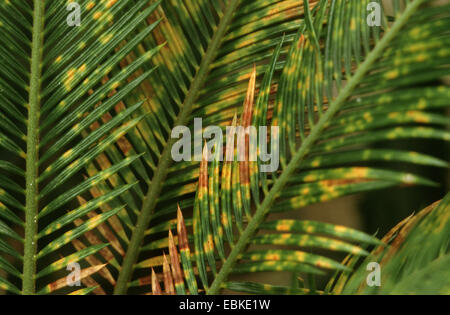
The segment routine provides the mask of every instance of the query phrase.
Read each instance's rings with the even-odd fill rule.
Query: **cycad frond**
[[[370,29],[360,11],[366,7],[359,2],[333,1],[319,1],[313,10],[309,11],[307,1],[305,19],[291,47],[280,78],[274,104],[269,103],[272,82],[282,44],[279,44],[266,72],[256,103],[253,104],[256,69],[251,76],[241,121],[242,127],[271,124],[280,127],[280,155],[281,169],[268,176],[258,170],[262,162],[212,162],[208,170],[206,158],[209,151],[206,145],[199,173],[191,172],[193,178],[200,177],[194,206],[193,231],[194,257],[203,289],[210,294],[217,294],[222,288],[237,289],[245,292],[262,293],[265,284],[228,283],[227,279],[230,274],[266,271],[294,271],[314,274],[321,273],[314,265],[336,269],[340,268],[325,258],[277,248],[255,251],[247,248],[252,244],[277,245],[296,245],[301,248],[318,246],[305,235],[295,235],[299,231],[287,229],[280,234],[255,235],[265,229],[267,224],[277,224],[265,221],[269,213],[292,211],[310,204],[329,200],[352,193],[401,185],[435,185],[430,181],[417,175],[371,166],[361,166],[363,162],[383,161],[387,162],[396,161],[446,167],[447,163],[422,154],[384,149],[369,149],[368,144],[406,138],[430,138],[448,141],[450,134],[444,129],[450,123],[448,117],[427,111],[447,105],[450,90],[443,86],[434,86],[433,81],[448,73],[449,51],[444,43],[447,32],[442,11],[435,8],[424,8],[418,13],[424,1],[411,1],[391,25],[385,22],[382,35]],[[314,223],[291,221],[288,226],[302,226],[313,231]],[[335,250],[338,245],[323,241],[318,247]],[[275,288],[268,286],[265,294],[279,291],[289,292],[289,288]],[[436,46],[436,53],[428,53],[418,47]],[[416,75],[420,67],[427,67],[426,75]],[[420,26],[406,22],[421,19]],[[227,147],[226,152],[235,150]],[[420,60],[428,62],[415,64]],[[366,243],[371,238],[365,236]]]
[[[92,200],[86,205],[76,207],[76,198],[112,176],[138,159],[139,154],[122,158],[108,168],[89,177],[84,181],[79,181],[80,172],[98,156],[140,122],[143,116],[139,111],[143,102],[139,102],[122,111],[114,113],[110,120],[102,122],[102,118],[113,111],[113,107],[154,71],[150,70],[127,82],[144,63],[149,61],[161,47],[153,48],[118,72],[118,64],[157,26],[158,21],[137,32],[137,29],[159,4],[147,5],[147,1],[141,1],[123,15],[124,8],[131,5],[131,0],[112,6],[115,1],[105,1],[98,3],[82,1],[83,24],[79,27],[70,27],[66,22],[67,10],[65,1],[3,1],[0,8],[0,24],[2,31],[0,38],[0,67],[1,71],[0,120],[1,173],[0,178],[0,248],[1,253],[0,268],[5,271],[9,279],[0,277],[0,287],[13,293],[48,293],[68,286],[66,277],[52,283],[47,279],[73,262],[79,262],[102,250],[106,245],[91,246],[77,252],[70,249],[68,244],[92,230],[122,210],[122,206],[103,213],[95,213],[101,204],[123,192],[123,187],[115,187],[109,194]],[[104,268],[104,263],[81,270],[81,280]],[[89,211],[92,217],[74,229],[72,221],[85,217]],[[17,248],[10,245],[11,238],[21,243]],[[4,253],[12,257],[13,263],[3,258]],[[98,123],[98,129],[88,130],[93,123]],[[110,78],[106,84],[100,84],[105,77]]]

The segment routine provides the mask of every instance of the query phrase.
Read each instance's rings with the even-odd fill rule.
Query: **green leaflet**
[[[336,240],[326,238],[317,236],[302,235],[290,234],[268,234],[270,235],[256,236],[252,241],[253,244],[276,245],[293,245],[301,247],[313,247],[332,250],[352,253],[358,255],[367,255],[368,253],[360,248],[356,246]]]
[[[39,278],[47,275],[66,267],[69,264],[73,262],[77,262],[89,256],[94,254],[108,245],[109,244],[100,244],[102,245],[93,246],[80,251],[69,256],[63,258],[55,262],[48,266],[37,274],[38,279]]]
[[[300,251],[282,250],[260,250],[258,251],[249,251],[240,258],[244,260],[257,261],[282,261],[280,262],[291,261],[304,263],[321,268],[329,269],[344,270],[348,268],[330,259],[316,255]]]
[[[294,232],[298,233],[321,234],[325,234],[331,236],[369,244],[380,245],[380,241],[374,237],[368,235],[353,229],[342,226],[338,226],[321,222],[308,221],[304,220],[303,221],[287,220],[280,220],[276,221],[272,221],[261,224],[261,230],[272,230],[280,232]]]

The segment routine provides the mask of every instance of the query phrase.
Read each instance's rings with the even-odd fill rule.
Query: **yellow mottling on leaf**
[[[351,31],[355,31],[356,29],[356,22],[354,18],[351,19],[350,29]]]
[[[319,167],[321,163],[320,164],[320,160],[316,160],[312,162],[312,166],[315,167]]]
[[[389,113],[388,117],[391,119],[395,119],[398,118],[399,114],[398,112],[392,112],[394,113]]]
[[[93,18],[96,20],[100,18],[102,16],[103,12],[99,11],[98,11],[94,13]]]
[[[412,37],[415,38],[419,37],[419,36],[421,32],[421,27],[416,27],[414,28],[409,32]]]
[[[95,5],[96,4],[92,1],[90,1],[90,2],[86,4],[86,10],[88,11],[92,9]]]
[[[399,75],[399,71],[397,70],[393,70],[391,71],[387,73],[386,73],[385,77],[388,79],[394,79],[398,77]]]
[[[307,175],[309,176],[306,176],[304,180],[306,181],[304,182],[312,182],[316,180],[316,176],[312,175]]]
[[[279,231],[290,231],[290,230],[292,226],[292,224],[285,222],[282,223],[278,225],[277,225],[276,229]]]
[[[373,120],[373,118],[370,112],[368,112],[364,113],[364,116],[363,116],[366,121],[368,122],[372,122]]]
[[[67,158],[71,156],[73,152],[73,150],[71,149],[69,150],[68,151],[64,153],[62,157],[66,159]]]
[[[339,232],[343,233],[346,232],[347,228],[346,228],[342,226],[335,226],[334,228],[335,232],[336,232],[340,233]]]
[[[422,43],[417,43],[410,45],[408,49],[411,52],[422,51],[426,50],[426,45]]]
[[[268,254],[266,258],[267,260],[278,261],[280,260],[280,256],[277,254]]]
[[[357,167],[355,168],[353,168],[350,175],[352,175],[357,178],[366,178],[368,174],[368,170],[367,168]]]
[[[228,223],[228,218],[226,214],[225,214],[223,215],[222,216],[222,224],[225,226],[227,226],[229,222]]]
[[[67,72],[67,78],[64,84],[67,90],[70,90],[71,84],[72,80],[73,81],[76,71],[76,70],[74,67]]]
[[[428,117],[422,113],[417,111],[408,111],[407,114],[407,116],[413,118],[415,122],[422,123],[428,123],[430,122]]]
[[[115,17],[111,14],[107,14],[104,18],[109,22],[113,22],[114,18]]]
[[[116,0],[109,0],[106,5],[106,8],[110,8],[118,1]]]
[[[297,252],[299,251],[295,252],[295,255],[298,260],[301,261],[305,260],[305,254],[302,252]]]
[[[416,61],[418,62],[422,62],[428,59],[429,57],[428,55],[424,54],[420,54],[416,57]]]
[[[113,83],[111,87],[111,89],[116,89],[120,86],[120,82],[117,81]]]
[[[108,34],[104,36],[101,37],[100,41],[102,44],[106,44],[113,38],[113,34],[111,33],[109,34]]]
[[[427,103],[425,99],[423,98],[422,97],[419,101],[418,105],[418,109],[425,109],[427,105]]]

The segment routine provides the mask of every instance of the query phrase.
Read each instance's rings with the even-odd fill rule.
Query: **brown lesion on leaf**
[[[171,262],[172,272],[175,282],[176,285],[182,285],[184,281],[183,280],[183,275],[180,264],[180,261],[177,249],[174,240],[172,232],[169,229],[169,250],[170,258]]]
[[[153,268],[152,269],[152,274],[151,278],[152,290],[153,295],[162,295],[163,293],[159,283],[159,280]]]
[[[188,238],[187,233],[186,227],[183,215],[181,209],[178,204],[177,215],[177,231],[178,237],[179,247],[181,251],[188,250],[189,250]]]
[[[168,295],[175,295],[175,291],[173,279],[172,274],[169,263],[165,254],[164,252],[163,259],[163,269],[164,281],[164,285],[165,293]]]
[[[241,126],[244,127],[245,131],[251,126],[253,114],[255,93],[256,79],[256,66],[254,65],[252,71],[244,104],[244,108],[243,113],[241,119]],[[249,133],[245,132],[245,145],[244,150],[238,150],[239,153],[245,155],[240,157],[239,170],[239,179],[242,185],[247,185],[250,183],[249,172],[249,142],[250,144]]]

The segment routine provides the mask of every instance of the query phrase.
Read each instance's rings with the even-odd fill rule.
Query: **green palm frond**
[[[73,294],[140,293],[216,294],[223,290],[262,294],[314,294],[314,288],[287,287],[230,280],[230,275],[266,271],[290,271],[311,276],[330,270],[348,273],[350,266],[309,250],[315,248],[367,257],[368,246],[381,245],[376,238],[348,228],[314,221],[269,220],[269,213],[293,213],[299,208],[354,193],[403,185],[438,185],[421,175],[394,170],[394,162],[446,169],[449,163],[427,154],[389,148],[388,143],[401,139],[450,140],[449,118],[441,113],[449,104],[450,88],[439,82],[450,73],[449,5],[432,6],[432,0],[393,0],[393,14],[384,14],[380,28],[367,25],[367,0],[257,0],[135,0],[75,1],[81,6],[82,20],[80,27],[67,26],[67,1],[3,1],[0,10],[0,289],[13,293],[36,293],[69,292]],[[174,126],[194,127],[194,118],[202,118],[203,126],[278,126],[280,167],[272,173],[261,172],[264,161],[207,162],[209,142],[200,161],[173,162],[171,151],[177,140],[171,136]],[[86,288],[67,288],[63,270],[72,262],[82,263],[81,280]],[[215,145],[232,154],[236,149],[224,141]],[[271,133],[266,145],[275,144]]]
[[[329,290],[335,294],[449,294],[449,246],[448,241],[450,237],[449,213],[450,193],[444,199],[428,207],[417,214],[406,219],[390,231],[382,240],[390,246],[383,248],[375,248],[370,257],[361,262],[361,266],[352,274],[338,274],[328,285]],[[379,262],[381,274],[380,286],[367,286],[365,279],[367,275],[366,265],[371,262]],[[355,257],[348,257],[346,265],[357,264],[359,260]]]
[[[157,22],[138,30],[159,3],[148,5],[143,0],[125,15],[121,13],[132,1],[123,1],[112,7],[113,1],[96,3],[85,1],[82,6],[83,26],[70,28],[66,22],[66,3],[59,1],[2,1],[0,9],[0,23],[2,34],[0,38],[0,67],[1,71],[0,120],[1,173],[0,178],[0,269],[5,270],[10,279],[0,277],[0,288],[13,293],[47,293],[67,287],[66,277],[50,284],[47,277],[65,268],[69,263],[81,261],[103,249],[105,245],[90,246],[78,252],[70,249],[70,243],[122,211],[123,205],[102,213],[97,213],[77,227],[72,229],[72,222],[99,208],[102,203],[131,187],[116,187],[107,195],[92,200],[85,206],[76,207],[76,198],[137,160],[140,155],[131,155],[114,163],[108,168],[82,181],[78,181],[79,172],[139,123],[143,119],[142,101],[114,114],[108,121],[100,120],[155,70],[151,69],[127,82],[145,62],[149,61],[161,47],[151,49],[118,72],[118,64],[157,26]],[[81,280],[105,267],[104,263],[81,270]],[[3,258],[4,253],[14,258],[15,265]],[[10,239],[16,240],[20,245],[12,248]],[[95,130],[88,130],[95,123],[99,124]],[[105,77],[110,78],[106,84],[100,84]],[[61,259],[56,253],[65,255]]]

